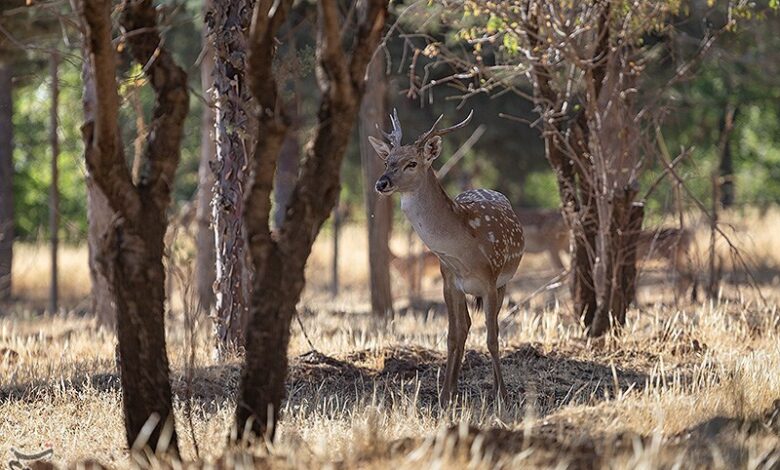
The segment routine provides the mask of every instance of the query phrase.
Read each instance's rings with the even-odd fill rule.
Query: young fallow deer
[[[381,132],[390,143],[369,136],[370,142],[387,168],[375,185],[376,192],[388,196],[396,192],[401,193],[401,207],[420,238],[439,259],[443,282],[444,297],[448,312],[448,354],[444,383],[440,398],[442,405],[448,404],[457,385],[466,340],[471,323],[466,301],[466,294],[473,295],[483,304],[486,316],[487,342],[493,365],[494,392],[505,398],[506,392],[500,367],[498,344],[498,314],[503,301],[507,283],[514,275],[523,254],[524,242],[522,227],[508,199],[499,192],[482,189],[465,191],[452,200],[440,184],[431,166],[442,150],[441,136],[466,126],[473,115],[473,110],[464,121],[445,129],[436,129],[443,116],[439,117],[430,130],[418,137],[412,145],[402,145],[402,128],[395,110],[391,117],[392,129],[390,133]]]

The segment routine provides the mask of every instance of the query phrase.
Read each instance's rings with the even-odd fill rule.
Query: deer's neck
[[[433,251],[446,251],[451,238],[460,232],[461,221],[456,211],[455,204],[442,187],[433,170],[429,168],[427,172],[425,181],[414,191],[403,193],[401,197],[401,208],[424,243]]]

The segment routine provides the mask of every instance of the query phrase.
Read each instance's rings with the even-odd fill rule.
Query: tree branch
[[[83,0],[80,4],[86,38],[84,46],[85,51],[85,63],[89,63],[84,72],[85,102],[85,124],[81,127],[85,145],[85,159],[89,173],[105,196],[114,211],[126,217],[135,218],[141,213],[141,204],[132,182],[130,172],[124,159],[118,128],[119,99],[116,78],[116,54],[111,42],[111,20],[110,16],[111,4],[110,0]]]
[[[386,20],[387,12],[386,1],[380,0],[365,0],[369,2],[365,9],[365,13],[360,23],[358,33],[355,42],[349,68],[353,84],[353,88],[359,89],[363,87],[366,79],[367,69],[376,49],[382,34]]]
[[[350,76],[345,55],[342,49],[337,2],[333,1],[318,1],[319,20],[318,33],[318,41],[319,45],[317,49],[318,63],[318,79],[321,89],[342,97],[347,97],[351,95],[350,91],[345,88],[351,84]]]
[[[133,59],[140,64],[145,64],[144,73],[155,92],[156,100],[143,154],[141,172],[138,186],[142,192],[148,190],[156,202],[163,208],[168,205],[175,172],[179,160],[184,121],[188,112],[189,102],[186,72],[175,63],[169,51],[163,45],[157,27],[157,13],[151,0],[127,0],[123,3],[120,20],[122,27],[129,33],[136,31],[144,31],[139,34],[128,34],[127,39]]]

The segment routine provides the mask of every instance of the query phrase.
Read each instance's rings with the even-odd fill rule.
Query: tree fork
[[[111,36],[111,1],[82,1],[81,12],[85,26],[85,56],[88,69],[85,75],[85,123],[82,129],[85,146],[85,157],[91,180],[116,214],[100,241],[98,261],[109,282],[111,294],[116,304],[125,431],[128,445],[132,448],[149,419],[155,416],[160,420],[143,444],[155,450],[178,454],[164,327],[165,271],[162,262],[167,209],[171,198],[171,186],[178,161],[184,121],[188,110],[187,76],[161,44],[154,5],[151,0],[128,0],[122,4],[120,20],[124,30],[138,33],[126,37],[134,61],[146,65],[144,72],[156,95],[153,117],[143,154],[142,172],[136,186],[133,182],[120,145],[118,122],[119,103],[116,80],[116,55]]]
[[[322,94],[314,138],[309,144],[281,227],[276,237],[272,238],[269,227],[273,178],[276,162],[288,125],[283,113],[284,108],[277,95],[277,84],[272,65],[275,36],[292,1],[259,0],[255,7],[249,41],[250,88],[258,106],[258,133],[244,218],[249,239],[251,257],[255,272],[249,325],[246,338],[246,363],[242,376],[236,412],[236,427],[239,438],[246,434],[273,439],[281,403],[284,397],[290,324],[305,283],[304,269],[316,235],[334,207],[339,189],[339,170],[358,111],[363,91],[366,67],[379,41],[387,13],[385,0],[369,0],[364,17],[359,23],[350,55],[343,50],[339,14],[336,2],[322,0],[317,4],[319,18],[317,48],[319,86]]]

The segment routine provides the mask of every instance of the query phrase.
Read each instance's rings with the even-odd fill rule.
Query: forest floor
[[[437,404],[446,352],[446,320],[434,282],[426,287],[426,308],[406,308],[387,324],[379,323],[366,313],[365,273],[352,271],[359,261],[344,259],[343,292],[334,300],[327,296],[327,241],[320,242],[312,259],[307,290],[290,341],[291,369],[278,437],[269,451],[256,447],[254,462],[282,468],[447,468],[451,466],[490,467],[649,468],[665,467],[780,468],[780,288],[780,252],[764,229],[752,231],[750,259],[762,261],[757,271],[762,294],[744,284],[745,276],[728,274],[718,301],[673,303],[672,280],[662,268],[644,274],[638,307],[631,309],[624,333],[596,342],[587,341],[570,312],[565,286],[539,296],[519,308],[512,307],[555,273],[536,271],[546,260],[529,258],[521,267],[534,274],[516,282],[510,293],[510,307],[502,311],[501,360],[510,399],[498,405],[492,398],[492,376],[485,344],[484,314],[476,313],[467,345],[456,405],[443,412]],[[111,467],[128,467],[132,461],[125,450],[114,334],[98,327],[82,302],[60,315],[41,314],[32,295],[0,315],[0,467],[13,460],[12,448],[31,454],[51,447],[53,463],[65,466],[91,458]],[[211,354],[208,317],[189,308],[193,303],[188,289],[175,289],[168,333],[180,444],[185,459],[211,461],[248,458],[228,451],[225,445],[232,423],[241,358],[214,359]],[[77,287],[87,271],[74,269],[67,280]],[[22,292],[35,293],[35,285],[21,285]],[[179,274],[181,285],[188,285],[186,274]],[[27,246],[30,254],[44,251]]]

